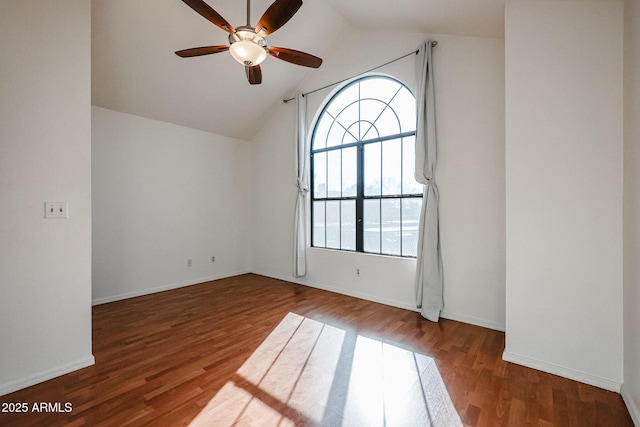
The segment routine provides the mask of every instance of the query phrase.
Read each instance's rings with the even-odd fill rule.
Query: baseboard
[[[145,289],[116,295],[112,296],[93,299],[91,304],[94,306],[145,295],[171,290],[194,285],[210,281],[217,280],[249,273],[249,271],[240,271],[236,272],[214,276],[201,278],[179,283],[171,284],[159,287]]]
[[[478,326],[502,332],[505,332],[506,329],[504,324],[485,320],[470,316],[449,312],[444,309],[441,313],[441,317],[444,318]]]
[[[640,427],[640,409],[634,399],[629,392],[627,387],[623,383],[621,390],[621,394],[627,408],[629,412],[633,422],[636,427]]]
[[[337,287],[328,286],[324,284],[313,282],[300,278],[288,277],[260,271],[241,271],[222,275],[202,278],[185,282],[147,289],[106,297],[94,299],[92,305],[98,305],[155,293],[198,284],[209,281],[217,280],[244,274],[251,273],[315,288],[391,306],[412,311],[419,311],[411,304],[396,300],[381,298],[375,295],[359,292]],[[486,328],[503,332],[505,331],[505,325],[499,323],[488,321],[470,316],[449,312],[445,310],[441,312],[441,317],[446,319],[453,320]]]
[[[288,277],[254,270],[252,273],[263,276],[285,281],[331,292],[358,298],[386,305],[413,311],[417,311],[412,305],[400,301],[377,297],[377,296],[365,293],[359,292],[337,287],[328,286],[324,284],[313,282],[305,279],[304,277],[300,278]]]
[[[566,378],[614,392],[620,393],[622,384],[618,382],[599,377],[594,375],[534,359],[504,351],[503,354],[503,360],[520,365]]]
[[[49,369],[23,379],[5,384],[0,384],[0,396],[8,394],[49,380],[69,373],[95,364],[95,360],[92,354],[91,356],[80,360],[57,368]]]
[[[400,301],[388,299],[365,293],[360,292],[356,292],[342,288],[329,286],[322,284],[309,281],[302,278],[285,277],[263,272],[253,271],[256,274],[303,285],[336,293],[354,297],[374,302],[416,312],[420,311],[413,305]],[[446,319],[453,320],[486,328],[503,332],[505,331],[505,325],[487,321],[470,316],[461,315],[445,311],[441,311],[441,317]]]

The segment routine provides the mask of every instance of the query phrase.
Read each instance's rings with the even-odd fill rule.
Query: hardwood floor
[[[255,275],[245,275],[93,307],[93,340],[95,365],[0,398],[1,403],[28,403],[29,414],[0,413],[0,426],[164,426],[183,425],[204,426],[249,425],[272,426],[304,425],[351,426],[399,425],[404,427],[436,425],[493,426],[633,426],[620,395],[600,389],[502,361],[504,333],[444,319],[436,324],[422,319],[417,313]],[[57,412],[34,412],[41,402],[52,403],[46,408]]]

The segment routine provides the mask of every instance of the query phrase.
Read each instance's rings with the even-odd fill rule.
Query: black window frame
[[[401,150],[405,150],[403,142],[406,138],[415,138],[416,133],[415,125],[412,130],[403,132],[399,117],[397,122],[401,133],[363,140],[354,137],[358,141],[337,145],[327,146],[326,141],[323,148],[314,148],[318,127],[324,115],[334,100],[346,91],[351,86],[370,79],[386,79],[398,84],[398,90],[389,101],[377,100],[383,103],[397,115],[390,105],[403,88],[407,90],[415,100],[415,95],[403,82],[391,76],[375,74],[361,77],[352,80],[342,86],[327,100],[323,104],[314,124],[310,140],[310,154],[311,246],[326,249],[407,258],[415,258],[415,255],[407,255],[403,253],[402,232],[403,223],[402,218],[402,201],[406,199],[423,199],[423,193],[403,193],[402,178],[400,193],[394,194],[365,195],[365,147],[372,144],[381,143],[381,150],[385,142],[399,140]],[[317,197],[315,193],[315,178],[314,167],[316,154],[326,153],[348,149],[356,147],[357,167],[357,187],[355,196],[330,197],[327,188],[325,197]],[[356,228],[355,250],[341,248],[327,247],[326,238],[327,222],[325,213],[325,246],[314,246],[314,202],[330,202],[355,201],[355,230]],[[382,207],[382,200],[400,200],[400,254],[383,252],[382,237],[382,221],[380,229],[380,252],[365,251],[364,212],[364,205],[366,200],[379,200]],[[404,176],[404,155],[401,153],[401,164],[400,177]],[[343,111],[350,105],[364,101],[359,92],[358,99],[344,107]],[[363,122],[359,110],[358,119],[353,124]],[[352,125],[342,127],[346,134]],[[342,154],[340,164],[342,171]],[[335,117],[331,116],[335,121],[339,114]],[[329,139],[329,132],[325,137]],[[375,121],[370,125],[375,126]]]

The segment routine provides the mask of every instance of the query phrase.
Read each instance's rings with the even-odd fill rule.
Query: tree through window
[[[409,257],[416,257],[418,229],[422,200],[422,186],[414,180],[415,156],[414,150],[416,122],[415,99],[410,90],[398,80],[387,76],[375,75],[357,79],[345,85],[326,102],[314,125],[311,142],[312,234],[312,246],[334,249]]]

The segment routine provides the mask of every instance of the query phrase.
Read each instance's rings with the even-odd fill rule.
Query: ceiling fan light
[[[267,55],[265,48],[250,40],[240,40],[230,45],[230,52],[234,59],[243,65],[250,66],[255,66],[260,64],[266,59]]]
[[[256,36],[255,30],[254,32],[251,27],[238,27],[237,31],[235,32],[235,36],[237,36],[237,39],[242,40],[253,40]]]

